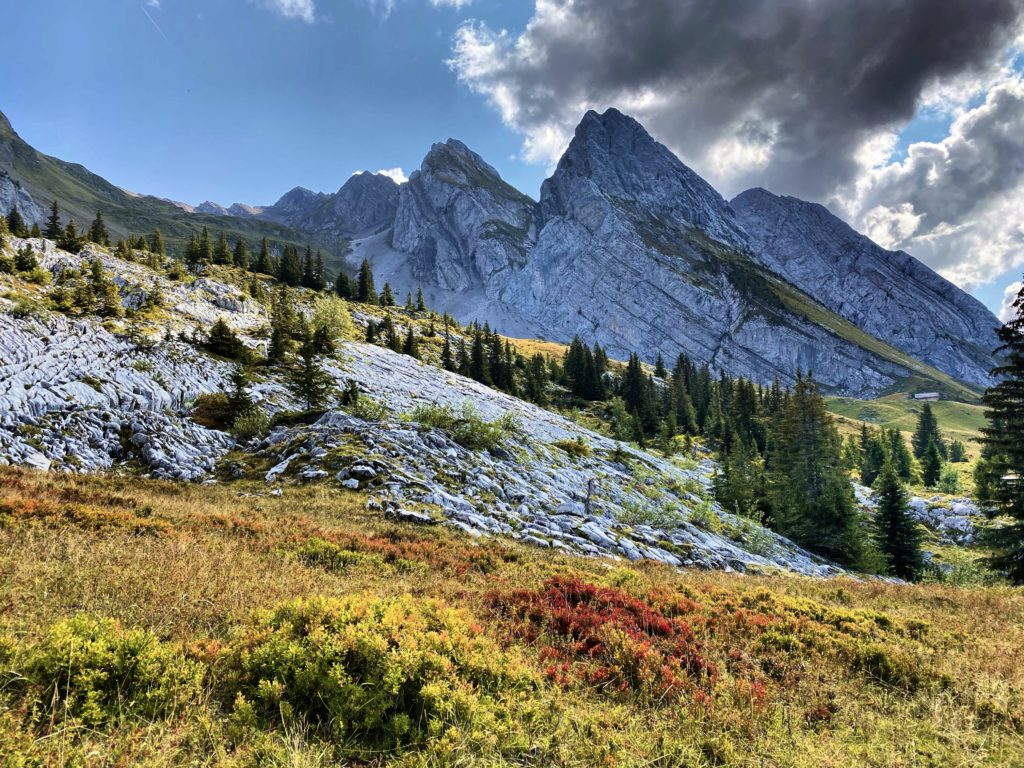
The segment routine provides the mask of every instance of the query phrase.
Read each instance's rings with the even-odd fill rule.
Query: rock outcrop
[[[413,276],[419,281],[451,291],[483,289],[487,296],[497,299],[527,264],[536,230],[534,202],[503,181],[497,171],[459,141],[451,139],[432,147],[420,167],[401,188],[392,241],[395,248],[410,255]]]
[[[998,344],[995,331],[1000,322],[984,305],[903,251],[888,251],[852,229],[823,206],[794,198],[775,195],[763,189],[751,189],[736,197],[731,204],[749,237],[750,246],[759,262],[857,326],[898,349],[961,380],[980,387],[991,385],[992,352]]]
[[[6,216],[15,205],[25,221],[30,224],[42,224],[46,215],[20,183],[14,180],[6,173],[0,170],[0,215]]]

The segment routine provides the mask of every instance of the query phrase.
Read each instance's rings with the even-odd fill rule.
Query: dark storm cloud
[[[702,172],[733,190],[750,183],[761,183],[780,191],[821,199],[859,170],[854,155],[863,142],[883,129],[902,124],[914,115],[925,89],[938,82],[989,70],[1014,37],[1021,17],[1021,3],[1010,0],[862,0],[858,2],[796,0],[537,0],[534,18],[518,39],[470,24],[458,33],[452,65],[466,83],[492,99],[507,123],[526,134],[526,154],[532,158],[551,160],[561,149],[584,108],[617,106],[636,115],[658,136]]]

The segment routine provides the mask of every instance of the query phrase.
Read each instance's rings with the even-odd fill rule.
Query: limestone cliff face
[[[761,188],[745,191],[731,202],[750,239],[751,247],[761,263],[865,331],[899,349],[962,380],[983,387],[991,383],[992,351],[997,345],[995,331],[1000,322],[985,306],[905,252],[888,251],[852,229],[822,206],[790,197],[777,196]]]
[[[533,201],[503,181],[497,171],[459,141],[451,140],[433,146],[420,167],[401,188],[393,235],[393,247],[410,255],[413,275],[419,280],[448,290],[461,291],[482,288],[489,297],[498,298],[527,264],[536,231],[536,207]]]
[[[36,203],[28,192],[17,182],[0,169],[0,215],[7,215],[12,208],[16,206],[23,219],[30,224],[42,224],[45,217],[43,210]]]

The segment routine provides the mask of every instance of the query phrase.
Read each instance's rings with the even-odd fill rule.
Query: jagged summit
[[[675,225],[700,228],[716,239],[738,247],[745,247],[746,239],[728,204],[711,185],[683,163],[666,147],[654,139],[639,122],[615,109],[609,109],[602,114],[588,111],[577,127],[574,137],[552,176],[542,185],[541,206],[544,218],[570,213],[573,205],[585,201],[594,194],[602,195],[645,216],[664,216]]]
[[[755,188],[741,193],[731,202],[739,221],[749,235],[752,249],[758,261],[854,324],[895,347],[976,386],[990,385],[991,352],[998,344],[994,331],[999,324],[997,318],[981,303],[905,252],[886,250],[858,232],[821,205]]]

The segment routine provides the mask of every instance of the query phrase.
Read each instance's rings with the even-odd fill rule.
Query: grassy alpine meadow
[[[659,566],[565,557],[493,539],[472,539],[447,529],[393,524],[367,508],[365,495],[313,485],[287,485],[279,498],[259,484],[178,485],[129,477],[59,475],[0,469],[0,750],[3,765],[372,766],[376,765],[599,766],[1007,766],[1024,764],[1024,593],[1005,587],[975,588],[684,571]]]

